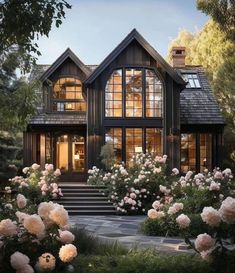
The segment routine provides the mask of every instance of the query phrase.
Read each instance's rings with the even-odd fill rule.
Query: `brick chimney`
[[[173,47],[171,51],[172,59],[172,66],[175,67],[185,67],[186,48],[184,47],[178,46],[174,46],[176,47]]]

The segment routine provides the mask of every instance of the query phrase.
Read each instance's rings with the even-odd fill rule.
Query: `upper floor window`
[[[105,117],[162,117],[163,99],[163,87],[161,82],[154,71],[149,69],[139,68],[127,68],[123,69],[114,70],[107,82],[105,90]]]
[[[82,90],[82,84],[80,80],[73,77],[65,77],[67,78],[62,78],[58,79],[53,88],[53,110],[62,112],[65,111],[71,112],[76,111],[82,111],[82,112],[86,111],[86,103],[83,97]]]
[[[201,87],[198,76],[197,74],[182,74],[183,79],[187,82],[186,88],[199,88]]]

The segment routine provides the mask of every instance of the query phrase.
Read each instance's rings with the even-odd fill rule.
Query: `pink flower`
[[[53,164],[46,164],[45,167],[46,170],[51,171],[55,168],[54,167]]]
[[[48,170],[43,170],[45,171],[42,171],[43,176],[47,176],[49,174]]]
[[[69,262],[73,260],[77,255],[77,248],[72,244],[67,244],[63,246],[62,246],[59,251],[59,257],[61,260],[61,261],[65,262]]]
[[[25,208],[27,204],[27,200],[24,195],[20,194],[18,194],[16,199],[17,203],[17,205],[20,209]]]
[[[188,228],[191,222],[190,218],[186,215],[184,214],[180,214],[176,219],[177,224],[179,225],[180,229],[183,229]]]
[[[153,202],[152,206],[154,209],[158,209],[162,207],[162,203],[161,205],[160,201],[156,201],[154,202]]]
[[[156,219],[158,215],[156,210],[155,209],[151,209],[147,211],[149,212],[147,214],[150,219]]]
[[[213,227],[215,227],[219,226],[219,225],[221,221],[221,219],[218,211],[212,207],[204,207],[202,214],[201,212],[201,217],[204,222]]]
[[[34,170],[36,170],[40,168],[40,165],[39,165],[35,163],[33,164],[32,164],[31,168]]]
[[[56,169],[54,172],[55,177],[56,176],[60,176],[61,174],[61,173],[60,169]]]
[[[220,185],[217,183],[213,181],[212,181],[209,188],[210,191],[219,191],[220,189]]]
[[[221,218],[223,221],[229,224],[234,224],[235,222],[235,199],[231,197],[227,197],[222,203],[220,208],[219,211]]]
[[[215,246],[215,241],[211,236],[206,233],[198,235],[195,241],[195,248],[200,252],[207,251],[211,249]]]
[[[171,206],[171,208],[170,206],[167,212],[169,215],[172,215],[177,213],[177,211],[175,207]]]
[[[176,210],[178,213],[181,209],[182,211],[184,207],[183,203],[174,203],[173,206]]]
[[[133,199],[136,199],[136,194],[134,193],[130,193],[130,197]]]
[[[64,231],[63,231],[59,229],[58,232],[59,230],[59,236],[60,236],[59,240],[63,243],[65,244],[69,244],[73,242],[75,238],[75,237],[71,232],[66,230]]]
[[[18,252],[15,252],[15,253],[11,255],[10,260],[11,265],[13,269],[18,270],[22,269],[23,268],[28,264],[29,264],[29,257],[20,252],[16,251]]]
[[[223,178],[223,174],[219,171],[216,171],[214,175],[214,178],[217,179],[222,179]]]
[[[0,222],[0,236],[12,236],[17,234],[17,227],[15,223],[11,220],[9,219],[5,219],[1,221]]]

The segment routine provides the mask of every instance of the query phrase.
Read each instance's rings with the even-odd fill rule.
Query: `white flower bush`
[[[166,182],[165,172],[167,156],[165,154],[163,157],[157,156],[155,157],[150,154],[139,153],[133,156],[131,160],[131,164],[127,169],[124,164],[114,164],[110,172],[106,172],[94,166],[93,168],[88,171],[89,176],[88,181],[89,184],[94,184],[105,185],[108,189],[109,198],[116,208],[117,212],[121,214],[132,214],[147,213],[148,208],[150,208],[152,203],[158,195],[163,195],[159,189],[159,185],[162,184],[162,190],[165,190],[166,196],[171,190],[165,186]]]
[[[72,244],[75,239],[75,237],[69,229],[69,221],[68,212],[59,204],[51,202],[43,202],[39,204],[37,211],[33,211],[33,214],[31,213],[32,209],[29,205],[25,203],[25,197],[22,195],[18,195],[12,210],[12,219],[9,218],[0,220],[0,262],[1,260],[0,270],[4,268],[4,272],[13,273],[54,272],[63,272],[67,266],[77,255],[78,249]],[[19,205],[19,199],[24,200],[24,206]],[[35,168],[39,169],[35,164]]]

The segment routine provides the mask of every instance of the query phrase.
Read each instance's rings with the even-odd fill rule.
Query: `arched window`
[[[74,111],[78,111],[85,112],[86,110],[86,103],[83,97],[82,90],[82,84],[80,80],[73,77],[64,77],[66,78],[61,78],[57,80],[53,87],[53,110],[62,112],[65,111],[73,112]]]
[[[161,118],[163,114],[163,87],[162,83],[156,74],[154,70],[142,68],[127,68],[123,69],[114,70],[106,84],[105,93],[105,117],[112,117],[128,117],[126,118],[135,117]]]

